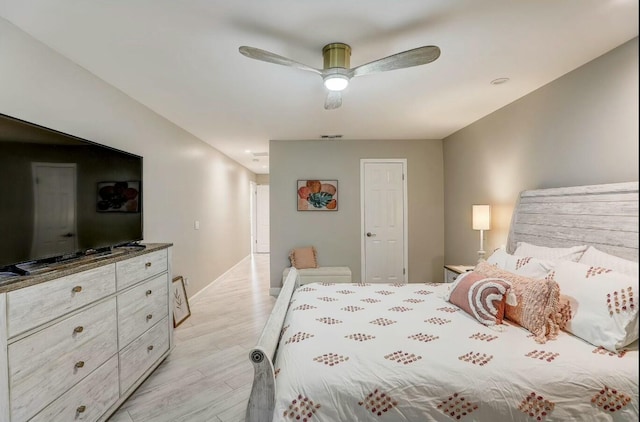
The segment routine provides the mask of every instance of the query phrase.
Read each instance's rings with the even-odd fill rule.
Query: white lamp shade
[[[473,230],[489,230],[490,228],[491,213],[490,212],[490,205],[472,205],[472,222]]]

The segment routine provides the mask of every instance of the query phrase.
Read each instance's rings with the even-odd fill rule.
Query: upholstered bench
[[[349,267],[319,267],[315,268],[297,269],[300,276],[300,285],[315,282],[351,283],[351,271]],[[285,280],[291,268],[285,268],[283,272],[283,280]]]

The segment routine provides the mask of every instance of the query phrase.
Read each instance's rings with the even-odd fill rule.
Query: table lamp
[[[480,230],[480,248],[477,253],[478,253],[478,262],[484,261],[485,252],[483,246],[484,230],[490,230],[490,222],[491,218],[490,205],[472,205],[472,224],[473,230]]]

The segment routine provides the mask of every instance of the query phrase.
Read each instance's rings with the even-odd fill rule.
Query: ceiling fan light
[[[333,74],[325,77],[324,80],[324,84],[327,89],[331,91],[342,91],[347,87],[349,83],[349,79],[347,76],[338,74]]]

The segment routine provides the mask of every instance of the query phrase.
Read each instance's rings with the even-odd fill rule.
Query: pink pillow
[[[517,305],[513,306],[506,303],[505,318],[514,322],[531,332],[538,343],[544,343],[549,339],[557,337],[559,328],[557,322],[560,289],[555,281],[546,279],[536,280],[515,274],[495,267],[485,262],[481,262],[476,266],[475,271],[488,277],[496,277],[511,282],[511,291],[516,295]]]
[[[312,247],[308,247],[296,248],[291,251],[289,256],[291,264],[291,266],[297,269],[316,268],[318,267],[317,260],[317,254],[315,248],[311,246]]]
[[[509,290],[511,287],[509,283],[501,279],[488,277],[476,272],[468,272],[458,277],[452,288],[448,298],[449,302],[459,307],[470,315],[474,317],[481,323],[485,325],[490,326],[502,323],[505,309],[505,304]]]

